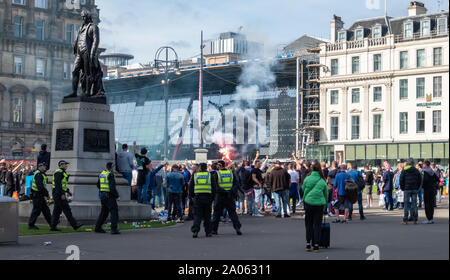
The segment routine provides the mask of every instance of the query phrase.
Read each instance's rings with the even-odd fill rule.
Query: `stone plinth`
[[[195,161],[200,164],[201,163],[207,163],[207,156],[208,150],[206,149],[196,149],[195,151],[194,149],[195,157]]]
[[[68,186],[73,195],[71,206],[74,217],[78,220],[86,222],[95,222],[100,212],[99,191],[97,187],[98,176],[106,167],[107,162],[115,162],[114,113],[110,111],[109,105],[92,102],[79,101],[69,102],[65,99],[65,103],[60,104],[54,114],[51,150],[51,162],[50,169],[47,173],[49,185],[47,187],[51,195],[52,181],[52,175],[58,168],[58,161],[64,160],[70,163],[66,171],[69,176]],[[126,181],[121,175],[116,173],[116,185],[120,196],[119,209],[119,218],[130,220],[141,220],[151,218],[151,206],[143,205],[130,201],[131,190]],[[20,217],[30,216],[31,206],[27,201],[20,205]]]

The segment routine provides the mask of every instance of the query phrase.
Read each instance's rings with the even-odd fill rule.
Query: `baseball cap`
[[[58,166],[60,166],[64,164],[69,164],[71,163],[64,161],[66,160],[62,160],[58,162]]]

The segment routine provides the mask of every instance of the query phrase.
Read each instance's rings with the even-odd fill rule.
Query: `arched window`
[[[27,95],[29,91],[28,88],[22,85],[16,85],[12,87],[9,90],[11,94],[11,109],[12,117],[11,115],[12,122],[17,124],[24,123],[24,109],[26,98]]]
[[[47,88],[40,87],[33,91],[34,109],[33,107],[34,117],[34,123],[40,125],[41,125],[45,124],[46,120],[46,116],[47,110],[46,111],[48,96],[48,92],[49,92]]]
[[[16,123],[22,123],[23,121],[23,98],[21,97],[13,97],[12,109],[13,113],[13,122]]]

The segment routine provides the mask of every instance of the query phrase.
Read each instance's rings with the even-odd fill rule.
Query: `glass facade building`
[[[203,145],[209,150],[208,159],[220,159],[220,142],[231,137],[226,127],[231,128],[234,141],[231,145],[234,159],[240,159],[244,156],[251,158],[259,151],[271,148],[270,158],[290,158],[296,147],[295,127],[296,115],[296,87],[295,58],[277,63],[272,67],[276,77],[274,84],[263,87],[249,87],[241,94],[236,93],[242,68],[235,65],[206,69],[203,76],[203,127],[210,127],[207,134],[213,136],[214,141],[208,141]],[[164,87],[161,82],[163,75],[149,75],[129,78],[108,80],[104,81],[108,102],[115,115],[115,138],[119,148],[124,142],[131,146],[135,140],[139,149],[145,146],[149,151],[148,156],[153,160],[163,160],[164,151],[165,104],[164,97]],[[168,159],[173,160],[195,159],[194,150],[200,147],[197,125],[199,108],[198,96],[199,70],[183,71],[181,75],[170,74],[168,113],[169,144]],[[239,124],[241,120],[244,124],[243,137],[239,137]],[[228,114],[233,111],[230,123]],[[270,130],[277,128],[275,133]]]

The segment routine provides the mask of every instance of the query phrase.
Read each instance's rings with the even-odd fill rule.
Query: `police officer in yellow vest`
[[[237,192],[238,185],[237,180],[232,171],[226,169],[225,162],[223,161],[219,161],[220,170],[216,173],[218,183],[218,187],[216,192],[215,201],[214,213],[212,223],[212,234],[218,235],[219,222],[224,209],[226,209],[232,221],[235,230],[238,235],[242,235],[241,230],[240,232],[241,224],[238,217],[236,213],[236,209],[234,197]]]
[[[47,182],[47,177],[45,173],[47,168],[45,163],[38,163],[38,170],[34,174],[32,182],[32,188],[31,195],[33,203],[33,207],[29,221],[28,225],[29,229],[34,230],[39,230],[35,225],[37,219],[41,213],[43,214],[45,219],[50,226],[51,224],[51,213],[46,201],[49,199],[49,194],[46,188]]]
[[[111,214],[111,234],[120,234],[117,228],[118,220],[118,207],[117,203],[120,199],[116,187],[115,178],[113,168],[114,164],[110,161],[106,166],[106,170],[101,172],[97,185],[97,187],[101,193],[100,197],[101,199],[101,211],[96,223],[95,232],[100,233],[106,233],[102,228],[102,226],[105,222],[110,212]]]
[[[211,237],[211,215],[212,203],[215,191],[217,185],[217,181],[212,178],[211,174],[207,171],[207,167],[206,163],[200,163],[200,170],[193,175],[189,185],[189,195],[193,198],[194,206],[194,222],[191,230],[193,233],[193,238],[197,238],[200,230],[201,221],[203,220],[205,229],[206,237]]]
[[[59,169],[53,174],[52,187],[52,195],[54,202],[54,207],[52,215],[51,224],[51,231],[61,231],[56,228],[59,222],[59,218],[62,212],[63,212],[73,229],[76,230],[82,226],[82,224],[78,224],[72,214],[71,209],[67,200],[66,193],[72,195],[68,187],[68,180],[69,176],[66,172],[69,163],[63,160],[58,163]]]

